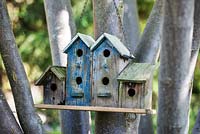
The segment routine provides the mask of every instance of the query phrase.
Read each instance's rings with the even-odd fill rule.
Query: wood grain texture
[[[66,77],[66,103],[69,105],[80,105],[78,106],[85,105],[91,105],[91,90],[90,77],[91,73],[90,70],[91,66],[90,55],[90,49],[79,37],[70,47],[66,53],[68,54],[67,72]],[[82,54],[78,56],[78,51],[82,51]]]
[[[92,94],[92,104],[95,106],[105,106],[118,107],[118,85],[117,77],[119,73],[127,63],[126,60],[122,59],[121,60],[120,54],[112,45],[106,38],[97,48],[93,50],[93,72]],[[106,77],[108,80],[108,84],[103,84],[103,79]],[[107,58],[104,54],[105,51],[109,51],[109,55]],[[119,62],[123,60],[125,62],[121,62],[120,68],[119,66]]]
[[[47,109],[64,110],[70,110],[87,111],[94,111],[107,112],[111,112],[128,113],[145,114],[156,114],[156,111],[152,109],[142,109],[126,108],[119,108],[109,107],[105,107],[89,106],[80,106],[64,105],[55,105],[39,104],[35,104],[36,109],[37,108],[43,109]]]

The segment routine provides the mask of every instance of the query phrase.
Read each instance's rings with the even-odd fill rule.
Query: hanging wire
[[[127,47],[129,43],[128,42],[125,29],[124,30],[122,19],[121,17],[120,12],[115,1],[116,0],[113,0],[114,7],[118,18],[119,25],[119,29],[123,30],[122,31],[123,36],[124,40],[124,41],[127,45]],[[123,2],[124,1],[119,2],[122,3],[122,5],[121,6],[123,6]],[[124,7],[122,7],[120,7],[122,8]]]
[[[85,0],[84,5],[81,12],[79,20],[80,20],[80,23],[82,21],[85,11],[86,13],[86,8],[89,0]]]

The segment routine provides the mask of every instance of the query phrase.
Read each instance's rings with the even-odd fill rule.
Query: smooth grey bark
[[[189,116],[189,107],[191,91],[190,88],[190,80],[188,76],[190,63],[190,59],[191,51],[190,52],[192,41],[193,24],[194,4],[194,0],[164,0],[164,16],[163,31],[161,53],[161,58],[159,80],[159,85],[158,108],[158,126],[157,133],[162,134],[188,134]]]
[[[13,114],[10,108],[2,91],[0,87],[0,121],[1,119],[0,128],[0,133],[5,134],[21,134],[23,133]]]
[[[160,52],[161,41],[162,33],[163,15],[163,0],[156,0],[156,1],[149,17],[147,21],[147,23],[141,38],[139,44],[136,49],[134,54],[136,58],[135,61],[138,62],[142,62],[155,64],[158,60],[158,59]],[[149,134],[153,134],[153,125],[151,115],[147,115],[145,116],[141,116],[141,118],[139,126],[139,134],[144,134],[148,133]],[[151,89],[152,91],[152,81],[150,81],[148,86],[150,90]]]
[[[194,24],[193,35],[192,48],[190,62],[190,70],[191,76],[189,76],[193,78],[190,79],[194,78],[192,76],[193,76],[193,72],[194,72],[197,59],[199,53],[200,41],[200,13],[199,15],[200,11],[200,2],[199,0],[195,0],[195,4],[194,17]],[[192,134],[199,134],[200,132],[200,111],[199,111],[196,121],[195,125],[193,129]]]
[[[16,47],[15,38],[11,28],[10,22],[6,6],[6,4],[5,0],[1,0],[0,3],[0,51],[7,74],[12,90],[12,91],[14,98],[16,108],[19,121],[24,132],[24,133],[33,134],[43,134],[42,123],[35,110],[31,93],[30,88],[29,82],[26,75],[21,59]]]
[[[200,132],[200,111],[199,111],[196,121],[195,125],[192,131],[192,134],[199,134]]]
[[[67,60],[67,55],[63,53],[63,50],[66,45],[70,42],[72,37],[74,36],[76,32],[76,28],[75,23],[72,17],[71,3],[70,0],[44,0],[46,16],[47,21],[49,37],[50,41],[51,53],[52,55],[53,65],[64,66],[66,66]],[[80,133],[81,134],[87,134],[89,131],[89,114],[88,112],[80,111],[73,111],[63,110],[59,113],[61,113],[61,125],[62,133],[65,134],[69,133],[70,134]]]
[[[113,0],[93,0],[94,23],[94,31],[95,39],[96,39],[102,34],[105,32],[116,36],[123,41],[125,45],[129,47],[132,51],[135,48],[137,40],[138,40],[139,35],[131,33],[135,30],[138,30],[134,33],[138,33],[139,30],[137,26],[137,28],[132,26],[133,25],[135,26],[138,25],[137,12],[136,9],[131,9],[132,7],[136,8],[136,1],[127,1],[129,0],[124,1],[125,3],[124,7],[121,7],[123,3],[120,3],[120,0],[115,0],[117,6],[120,14],[124,12],[123,20],[126,21],[128,20],[126,19],[130,19],[130,21],[125,23],[123,27],[121,26],[120,21],[115,8]],[[138,133],[138,129],[140,117],[138,115],[134,121],[131,117],[135,116],[133,114],[115,113],[96,112],[95,117],[95,133],[98,134],[115,134],[124,133],[129,134]],[[130,29],[129,30],[124,32],[130,32],[126,34],[133,34],[125,38],[124,36],[123,29],[121,29],[125,27]],[[126,12],[128,11],[132,11],[131,18],[129,13]],[[133,42],[130,41],[134,40],[131,39],[137,39]],[[126,10],[120,12],[121,9]],[[126,42],[131,42],[131,43],[127,44]],[[125,39],[129,40],[127,41],[123,40]]]
[[[134,53],[135,57],[136,57],[135,61],[138,62],[145,62],[154,64],[157,62],[159,55],[161,40],[162,31],[163,15],[163,0],[156,0],[156,1],[149,17],[147,21],[147,23],[141,38],[139,44],[136,49]]]
[[[139,20],[138,13],[137,4],[136,0],[124,0],[123,15],[123,22],[125,41],[123,42],[127,43],[126,45],[129,49],[130,51],[134,52],[135,49],[139,41],[140,32],[139,25]]]

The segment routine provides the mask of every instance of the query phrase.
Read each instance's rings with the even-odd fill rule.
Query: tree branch
[[[0,133],[5,134],[21,134],[23,133],[13,114],[7,102],[1,89],[0,90],[0,114],[1,112],[0,117],[1,122],[0,125]]]
[[[32,96],[31,95],[29,83],[22,63],[19,53],[18,53],[16,45],[14,36],[12,31],[8,14],[5,0],[1,0],[0,3],[0,41],[1,39],[0,46],[0,51],[7,73],[10,83],[14,97],[16,109],[17,111],[18,117],[24,133],[33,134],[39,134],[43,133],[42,129],[42,125],[40,120],[36,113],[34,108]]]

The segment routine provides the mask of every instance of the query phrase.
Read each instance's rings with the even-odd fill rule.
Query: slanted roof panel
[[[131,62],[133,63],[128,64],[126,68],[120,73],[117,79],[123,81],[138,81],[136,82],[142,81],[140,82],[148,80],[151,76],[152,75],[154,70],[156,66],[151,64],[145,63],[137,63]]]
[[[60,80],[64,80],[66,76],[66,67],[58,66],[49,66],[45,71],[36,82],[35,85],[42,85],[45,81],[48,76],[48,74],[49,76],[51,72],[52,73]]]
[[[111,35],[107,33],[103,33],[105,34],[102,34],[91,48],[91,51],[94,51],[101,43],[104,39],[105,37],[109,42],[110,40],[110,42],[113,46],[114,47],[115,47],[117,51],[118,51],[121,56],[129,58],[134,58],[134,57],[122,42],[115,36]]]
[[[95,43],[94,39],[90,36],[84,34],[78,33],[76,35],[71,41],[64,49],[64,51],[63,49],[64,53],[66,53],[70,46],[79,38],[85,43],[88,48],[89,48]]]

